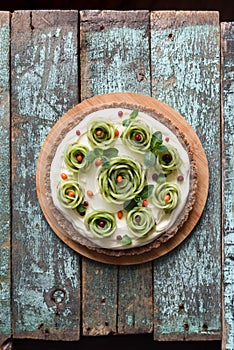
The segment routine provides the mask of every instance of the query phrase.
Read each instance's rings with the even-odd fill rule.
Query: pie
[[[131,103],[117,103],[113,102],[90,108],[79,115],[76,123],[66,125],[58,143],[50,167],[50,191],[53,204],[66,231],[66,222],[73,228],[67,233],[72,240],[93,250],[115,256],[138,254],[159,246],[173,237],[188,219],[196,198],[197,182],[197,169],[195,160],[188,140],[166,115],[159,114],[155,110]]]

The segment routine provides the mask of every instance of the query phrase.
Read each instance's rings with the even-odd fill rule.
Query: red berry
[[[121,117],[123,116],[123,112],[122,111],[118,111],[118,116]]]
[[[79,131],[81,130],[76,130],[76,135],[79,136],[81,132]]]
[[[135,137],[136,142],[137,141],[141,141],[141,135],[140,134],[136,134]]]
[[[67,179],[68,175],[67,177],[67,174],[63,173],[60,174],[62,175],[60,175],[63,180]]]
[[[80,153],[76,158],[78,162],[80,162],[81,163],[83,159],[82,155]]]
[[[172,157],[170,153],[167,153],[162,156],[162,160],[166,163],[170,163],[172,159]]]
[[[68,194],[69,197],[75,197],[75,192],[73,191],[69,191]]]
[[[100,166],[102,162],[101,159],[97,158],[99,159],[96,159],[95,164],[96,166]]]
[[[117,215],[119,219],[122,219],[123,215],[123,210],[122,212],[121,210],[117,212]]]
[[[105,222],[103,221],[99,221],[98,225],[102,228],[104,228],[105,224]]]
[[[83,205],[86,207],[89,205],[88,201],[84,201]]]
[[[98,137],[102,136],[103,133],[101,129],[97,129],[96,132],[96,134]]]
[[[169,142],[170,138],[167,136],[166,138],[165,136],[165,141],[168,142]]]
[[[123,177],[120,175],[118,175],[117,178],[117,182],[120,183],[123,181]]]

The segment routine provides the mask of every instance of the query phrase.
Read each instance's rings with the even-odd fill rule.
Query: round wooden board
[[[53,230],[61,240],[74,250],[86,257],[103,263],[125,265],[137,264],[147,262],[157,258],[169,252],[179,245],[191,232],[197,223],[203,211],[207,199],[209,183],[209,175],[207,158],[201,143],[193,129],[185,119],[176,111],[166,104],[148,96],[134,93],[115,93],[100,95],[86,100],[77,105],[66,113],[54,126],[49,133],[42,147],[38,160],[36,176],[36,185],[39,202],[46,219]],[[61,227],[58,220],[54,216],[51,204],[50,186],[48,183],[50,180],[50,166],[57,147],[55,142],[64,132],[67,127],[71,129],[78,124],[80,115],[94,107],[98,108],[102,108],[104,103],[109,105],[113,103],[120,105],[126,103],[134,105],[139,105],[146,109],[150,109],[164,116],[172,122],[188,140],[195,159],[198,173],[197,179],[198,183],[196,200],[188,219],[173,238],[162,244],[157,248],[155,248],[141,254],[114,256],[98,252],[74,241],[67,235]]]

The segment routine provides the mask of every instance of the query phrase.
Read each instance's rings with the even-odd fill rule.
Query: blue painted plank
[[[0,203],[0,347],[7,337],[11,336],[11,280],[10,276],[11,254],[10,229],[10,186],[10,86],[9,82],[10,77],[9,64],[10,38],[10,14],[7,12],[0,12],[0,95],[0,135],[1,139],[0,152],[1,167],[0,168],[0,186],[1,190]]]
[[[234,350],[234,200],[233,196],[234,190],[234,67],[234,22],[230,23],[221,23],[221,36],[222,58],[222,106],[223,128],[223,187],[223,227],[224,259],[223,276],[224,280],[223,285],[224,290],[223,299],[223,304],[224,310],[223,314],[224,318],[223,331],[223,349],[230,350]]]
[[[127,91],[150,95],[149,18],[149,11],[81,11],[81,100],[86,99],[98,94]],[[105,335],[111,333],[129,334],[134,333],[152,333],[152,263],[126,267],[120,267],[96,263],[96,262],[84,259],[83,268],[83,279],[84,283],[83,294],[83,335]],[[142,293],[142,289],[146,290]]]
[[[78,340],[80,336],[79,326],[80,322],[80,260],[78,255],[59,240],[49,227],[43,215],[37,200],[35,178],[37,160],[43,142],[51,127],[63,113],[77,103],[78,90],[77,55],[77,29],[78,15],[77,11],[17,11],[12,15],[11,38],[12,104],[12,157],[13,187],[12,193],[13,203],[13,220],[12,233],[13,255],[12,265],[13,287],[13,335],[17,338],[35,338],[53,340]]]
[[[220,107],[220,66],[219,17],[217,12],[181,11],[173,11],[169,12],[152,12],[151,26],[152,96],[169,104],[183,116],[192,126],[198,135],[204,147],[208,160],[210,172],[210,182],[208,200],[203,214],[196,227],[187,239],[175,250],[154,262],[154,339],[159,340],[172,340],[221,339],[221,333],[221,176]]]

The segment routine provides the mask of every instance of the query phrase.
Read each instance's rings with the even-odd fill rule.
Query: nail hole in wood
[[[183,311],[184,310],[184,306],[181,302],[178,306],[179,306],[179,311]]]
[[[42,329],[44,326],[43,322],[42,324],[41,322],[38,326],[38,330]]]
[[[101,299],[101,303],[103,303],[103,305],[106,301],[106,298],[103,296]]]
[[[101,32],[103,30],[104,30],[105,27],[102,25],[100,27]]]
[[[189,330],[189,324],[186,322],[184,322],[183,326],[186,332],[187,331]]]
[[[208,326],[205,322],[203,325],[203,331],[207,332],[208,330]]]
[[[66,294],[66,292],[64,290],[60,289],[55,289],[51,294],[51,300],[56,303],[56,304],[61,303],[64,301]]]
[[[169,39],[173,41],[174,37],[174,34],[172,33],[171,32],[168,36]]]

